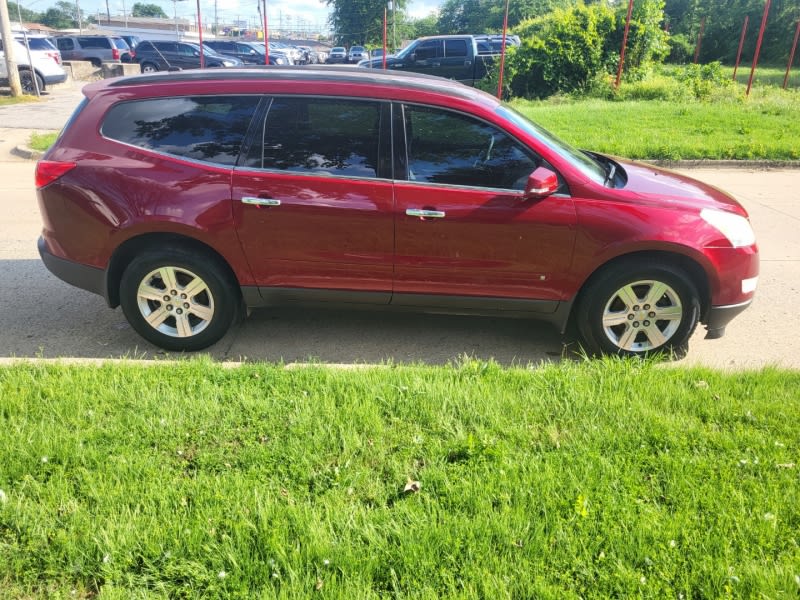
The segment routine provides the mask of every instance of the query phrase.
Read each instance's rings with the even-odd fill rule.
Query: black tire
[[[20,71],[20,81],[22,90],[24,94],[32,95],[36,95],[36,86],[38,86],[39,93],[45,91],[45,85],[43,79],[38,74],[27,69]]]
[[[159,70],[158,66],[154,63],[150,62],[143,62],[140,67],[141,72],[143,73],[158,72]]]
[[[636,260],[619,262],[611,265],[594,276],[581,293],[581,299],[576,307],[578,330],[587,350],[594,353],[640,356],[668,354],[681,359],[688,350],[688,342],[697,325],[700,312],[699,295],[695,286],[685,272],[671,264]]]
[[[99,68],[102,66],[102,62],[100,59],[96,58],[91,58],[90,61],[91,65],[95,68]]]
[[[143,338],[164,349],[174,351],[197,351],[218,342],[242,315],[242,302],[238,286],[229,271],[214,257],[179,247],[167,247],[163,249],[146,251],[132,260],[123,273],[120,288],[120,301],[124,314],[131,325]]]

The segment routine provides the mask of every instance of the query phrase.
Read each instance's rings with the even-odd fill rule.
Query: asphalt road
[[[120,309],[110,311],[100,297],[69,286],[51,275],[42,265],[35,246],[41,226],[33,183],[34,163],[11,156],[9,149],[27,138],[30,129],[59,129],[81,98],[77,92],[68,90],[52,100],[26,107],[0,107],[0,300],[0,360],[40,357],[78,359],[115,358],[162,359],[167,355],[141,339],[128,325]],[[311,311],[295,309],[261,309],[206,352],[219,361],[262,360],[291,362],[354,363],[412,363],[443,364],[467,356],[520,365],[560,360],[563,353],[562,338],[548,326],[533,322],[492,318],[339,311]],[[689,354],[680,364],[697,364],[729,369],[754,368],[772,365],[800,368],[800,333],[797,328],[798,300],[800,289],[800,170],[686,169],[686,173],[732,192],[750,212],[761,250],[761,280],[754,304],[730,324],[724,339],[704,341],[700,328],[693,338]]]

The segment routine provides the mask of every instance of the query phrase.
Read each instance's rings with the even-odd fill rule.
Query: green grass
[[[55,141],[58,136],[57,131],[52,133],[32,133],[30,139],[29,144],[30,148],[40,151],[46,151]]]
[[[509,371],[477,360],[450,367],[393,367],[341,370],[251,365],[229,370],[201,361],[148,367],[24,365],[0,369],[0,595],[4,598],[380,598],[666,598],[796,598],[800,590],[800,469],[800,373],[775,370],[725,375],[707,370],[659,367],[648,363],[607,360]],[[402,491],[410,480],[420,482],[420,491]]]
[[[545,101],[541,102],[519,100],[511,102],[518,110],[577,147],[634,158],[649,159],[747,159],[800,160],[800,93],[776,90],[764,95],[756,90],[747,101],[733,99],[714,102],[684,101],[611,101],[598,99]]]

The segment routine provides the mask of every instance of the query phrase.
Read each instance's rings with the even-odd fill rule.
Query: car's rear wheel
[[[142,73],[151,73],[158,72],[159,70],[157,66],[153,63],[149,62],[144,62],[146,63],[142,63],[140,68]]]
[[[190,252],[182,248],[147,251],[134,259],[123,273],[120,289],[120,301],[124,314],[133,328],[143,337],[157,346],[174,351],[197,351],[219,341],[241,314],[241,300],[238,289],[224,267],[210,256]]]
[[[694,284],[686,274],[672,265],[634,261],[623,261],[609,267],[597,274],[582,292],[577,321],[579,330],[588,350],[602,353],[641,356],[663,353],[669,353],[676,357],[683,357],[688,350],[688,341],[698,322],[700,311],[699,295]]]
[[[38,74],[27,69],[20,71],[20,82],[22,90],[24,94],[36,94],[37,86],[39,91],[40,92],[44,91],[45,87],[44,81]]]

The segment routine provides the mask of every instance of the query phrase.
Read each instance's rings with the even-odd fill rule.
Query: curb
[[[42,157],[43,153],[42,151],[35,150],[23,145],[19,145],[14,147],[11,151],[11,153],[19,157],[30,160],[38,160]]]

